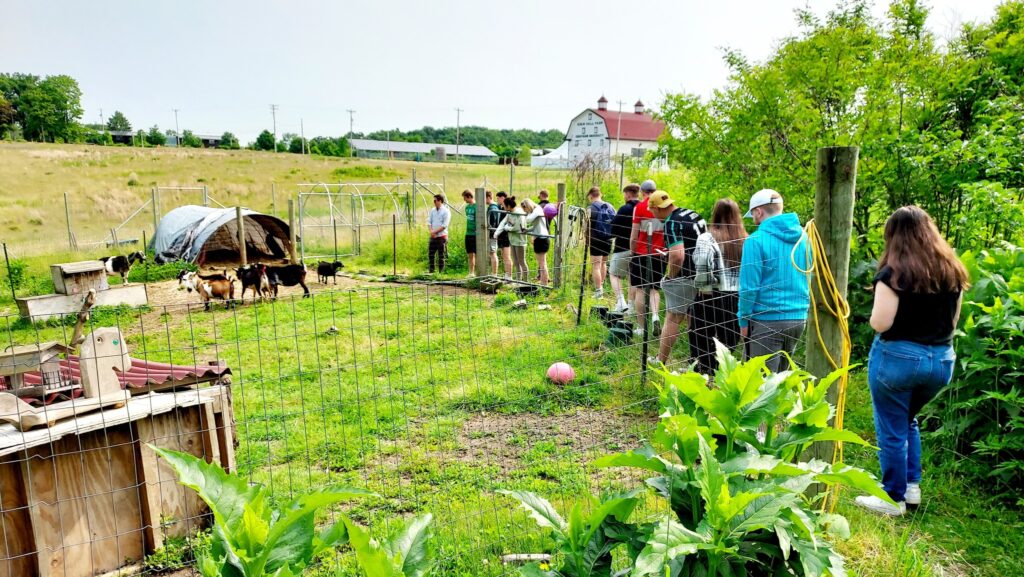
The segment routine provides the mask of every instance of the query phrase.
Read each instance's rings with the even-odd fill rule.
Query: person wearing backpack
[[[603,285],[606,275],[607,258],[611,251],[612,239],[612,224],[616,211],[612,205],[601,198],[601,190],[595,186],[588,191],[590,224],[589,231],[589,241],[592,271],[592,278],[595,288],[594,298],[599,299],[603,297]]]

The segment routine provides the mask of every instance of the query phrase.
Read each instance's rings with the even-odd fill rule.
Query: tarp
[[[569,142],[565,141],[559,147],[545,155],[531,157],[531,166],[535,168],[560,169],[565,169],[570,168],[571,164],[569,157]]]
[[[168,212],[159,223],[150,245],[157,256],[158,263],[177,260],[202,263],[211,258],[220,261],[240,259],[236,208],[215,208],[192,205],[186,205]],[[290,242],[288,225],[278,218],[242,208],[246,243],[247,259],[251,261],[262,259],[281,259],[287,256]]]

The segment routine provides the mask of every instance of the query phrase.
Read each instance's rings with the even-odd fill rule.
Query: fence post
[[[350,217],[352,225],[352,238],[353,254],[357,255],[361,253],[358,225],[355,218],[356,206],[356,198],[354,193],[350,197]],[[335,259],[337,259],[337,235],[336,224],[334,228],[335,244]],[[332,223],[335,222],[333,212],[332,213]],[[332,212],[333,210],[333,203],[332,205]]]
[[[117,236],[116,228],[111,228],[110,230],[112,247],[116,250],[120,247]]]
[[[393,269],[393,276],[397,276],[397,214],[393,213],[392,216],[393,249],[392,259]]]
[[[304,263],[305,262],[304,245],[304,221],[303,217],[304,209],[304,201],[301,194],[298,199],[297,215],[298,221],[299,233],[298,237],[299,243],[299,260]]]
[[[72,231],[71,219],[69,206],[68,193],[64,191],[64,201],[68,236],[69,248],[72,250],[76,250],[73,232]]]
[[[151,201],[153,212],[154,236],[156,236],[157,229],[159,220],[159,213],[157,197],[157,188],[153,187],[151,190]]]
[[[479,277],[486,276],[489,272],[490,261],[489,244],[491,231],[489,230],[487,216],[486,189],[478,186],[475,190],[476,216],[475,231],[476,251],[475,274]]]
[[[296,240],[297,238],[294,205],[294,200],[290,198],[288,200],[288,218],[290,238],[289,249],[290,262],[294,265],[297,261],[296,254]]]
[[[5,261],[7,272],[8,284],[9,284],[12,296],[12,301],[16,302],[16,293],[14,285],[14,281],[11,270],[10,262],[8,254],[7,247],[6,243],[3,243],[3,248]]]
[[[555,251],[553,265],[554,268],[552,278],[554,288],[559,289],[562,287],[565,248],[568,238],[566,223],[567,222],[566,207],[565,203],[566,199],[566,188],[564,183],[557,183],[557,203],[558,211],[556,219],[556,228]]]
[[[272,210],[271,212],[273,216],[277,217],[276,210],[276,183],[272,182],[271,184],[272,188],[271,193],[272,199]]]
[[[849,269],[850,244],[859,149],[855,147],[825,147],[817,150],[817,168],[815,192],[814,221],[825,249],[825,257],[832,272],[836,288],[844,301],[847,296]],[[810,279],[812,296],[816,311],[812,309],[806,331],[806,370],[820,379],[834,370],[828,356],[841,366],[846,344],[839,321],[827,309],[839,310],[829,294],[822,294],[818,277],[821,267],[815,267],[814,276]],[[811,451],[814,457],[831,462],[833,454],[833,443],[815,443]],[[838,385],[828,392],[827,399],[835,406],[838,401]]]
[[[410,200],[410,227],[411,229],[416,218],[416,204],[418,196],[417,193],[417,183],[416,170],[412,169],[412,186]]]
[[[510,167],[509,185],[508,196],[514,196],[513,190],[514,182],[514,165],[515,167],[514,157],[511,157],[509,165]]]
[[[208,188],[205,184],[202,191],[203,204],[204,208],[209,206],[209,199]]]
[[[620,157],[620,172],[619,191],[622,191],[624,184],[624,174],[625,156],[624,152]]]
[[[241,206],[236,206],[236,212],[238,235],[239,248],[241,260],[241,264],[244,268],[247,264],[246,240],[244,226],[244,219]]]

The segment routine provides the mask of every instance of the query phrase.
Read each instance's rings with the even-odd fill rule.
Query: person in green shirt
[[[469,276],[475,276],[476,250],[476,210],[475,199],[472,191],[467,189],[462,192],[463,200],[467,203],[464,209],[467,221],[465,239],[465,247],[468,262]]]

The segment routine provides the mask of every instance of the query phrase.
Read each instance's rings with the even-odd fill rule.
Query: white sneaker
[[[639,336],[643,336],[644,331],[642,327],[638,327],[633,330],[634,335]]]
[[[906,505],[912,505],[916,506],[920,504],[921,500],[921,491],[919,483],[908,483],[904,497]]]
[[[661,332],[661,320],[656,314],[652,321],[652,334],[655,336],[660,336]]]
[[[622,312],[626,310],[627,306],[624,300],[621,299],[617,301],[616,306],[611,311],[618,313]]]
[[[659,360],[657,356],[649,356],[647,359],[647,366],[660,367],[664,368],[666,366]]]
[[[855,500],[856,504],[872,512],[889,516],[902,516],[906,511],[906,507],[904,502],[898,502],[895,506],[875,496],[858,496]]]
[[[605,296],[604,295],[603,289],[597,289],[593,294],[593,298],[596,299],[601,299]]]
[[[627,315],[631,315],[634,314],[634,310],[632,305],[631,304],[627,304],[625,308],[624,308],[622,312]]]

